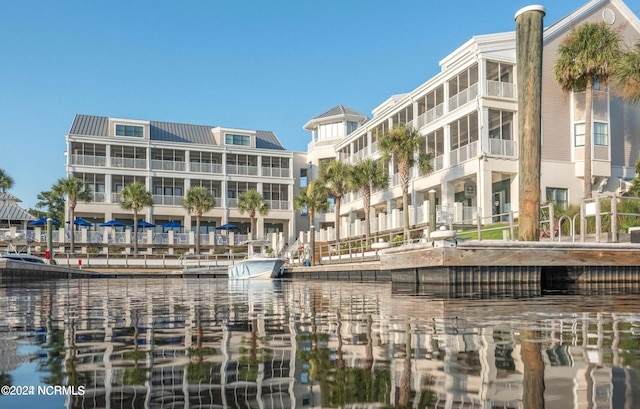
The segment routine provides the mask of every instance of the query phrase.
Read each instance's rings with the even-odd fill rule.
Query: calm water
[[[545,293],[530,288],[460,293],[446,288],[429,292],[386,284],[287,281],[234,283],[223,280],[176,280],[112,279],[108,280],[81,280],[0,286],[0,384],[13,386],[9,391],[23,396],[0,396],[0,408],[203,408],[226,407],[261,408],[353,407],[472,408],[640,408],[640,299],[637,288]]]

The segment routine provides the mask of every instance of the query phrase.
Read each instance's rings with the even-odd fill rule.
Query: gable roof
[[[199,144],[208,145],[216,145],[212,131],[215,126],[185,124],[155,121],[149,121],[150,140],[170,142]],[[98,136],[109,136],[109,117],[86,115],[77,114],[75,117],[68,134],[75,135]],[[270,131],[255,131],[256,137],[256,148],[264,149],[285,150],[281,143],[274,133]]]
[[[0,220],[4,222],[8,220],[11,221],[29,221],[37,219],[25,210],[20,207],[16,204],[20,200],[10,194],[6,193],[4,194],[12,197],[5,200],[0,200]]]

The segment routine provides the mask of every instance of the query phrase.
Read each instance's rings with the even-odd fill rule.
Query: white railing
[[[232,208],[237,208],[238,206],[238,199],[236,198],[227,198],[227,207]]]
[[[81,154],[73,154],[72,157],[72,164],[75,165],[89,166],[93,166],[106,167],[106,157],[104,156],[85,155]]]
[[[416,121],[417,128],[419,129],[428,124],[443,116],[444,114],[444,103],[441,103],[432,108],[428,110],[424,113],[419,116]]]
[[[151,168],[155,170],[176,171],[184,171],[186,168],[186,163],[183,161],[156,160],[155,160],[151,160]]]
[[[111,167],[121,167],[128,168],[145,169],[147,166],[147,159],[133,158],[111,157]]]
[[[190,171],[194,172],[222,174],[223,172],[223,167],[221,164],[209,163],[190,162]]]
[[[122,199],[120,193],[111,193],[111,203],[121,203],[122,201]]]
[[[391,180],[390,187],[399,186],[400,184],[400,174],[398,173],[394,173],[391,178]]]
[[[262,167],[262,176],[277,177],[279,177],[286,178],[290,176],[290,170],[289,168],[267,167]]]
[[[230,164],[226,165],[227,173],[227,174],[244,175],[250,175],[257,176],[258,174],[258,167],[256,166],[238,165],[228,165]]]
[[[372,155],[378,152],[378,142],[376,141],[374,142],[372,142],[369,148],[369,151],[371,155]]]
[[[160,195],[153,195],[153,201],[154,205],[167,205],[178,206],[182,204],[183,197],[182,196]]]
[[[330,204],[327,210],[325,211],[318,212],[318,213],[325,214],[335,213],[335,204]]]
[[[434,172],[437,171],[442,170],[444,167],[444,155],[440,155],[432,159],[431,164],[432,168]]]
[[[517,157],[517,146],[516,141],[510,140],[504,140],[500,139],[490,138],[489,141],[489,154],[508,157]]]
[[[449,165],[454,166],[461,163],[473,158],[477,157],[478,145],[478,141],[473,142],[454,150],[450,152],[450,160]]]
[[[265,200],[265,203],[269,205],[271,210],[289,210],[290,206],[289,205],[289,201],[281,200]]]
[[[515,84],[513,83],[503,82],[488,80],[487,79],[486,84],[487,89],[485,93],[489,96],[503,98],[512,99],[516,99],[515,90]]]
[[[468,88],[453,96],[449,100],[449,111],[452,111],[472,100],[478,95],[478,83],[474,83]]]

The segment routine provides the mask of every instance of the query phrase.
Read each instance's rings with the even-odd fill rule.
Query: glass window
[[[568,189],[563,188],[546,187],[546,200],[549,202],[553,202],[559,210],[565,210],[568,206]]]
[[[300,187],[302,188],[306,187],[308,183],[307,174],[307,169],[305,168],[301,169],[300,170]]]
[[[116,124],[116,136],[139,137],[143,137],[143,127],[141,126],[126,125]]]
[[[608,123],[596,122],[594,124],[594,145],[608,146]]]
[[[250,136],[246,135],[229,134],[225,134],[225,142],[227,145],[231,145],[250,146]]]
[[[574,124],[574,146],[576,147],[580,147],[584,146],[585,138],[585,124],[583,123],[576,123],[578,124]]]

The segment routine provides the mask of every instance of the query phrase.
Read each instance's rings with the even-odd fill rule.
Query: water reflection
[[[488,293],[480,289],[426,289],[378,284],[322,282],[228,282],[224,280],[137,280],[114,279],[70,281],[0,286],[0,382],[15,385],[72,385],[85,388],[84,394],[57,396],[0,396],[0,407],[144,408],[177,407],[249,407],[272,408],[321,407],[513,408],[640,408],[638,373],[640,366],[640,298],[634,288],[551,293],[537,289],[503,289]]]

